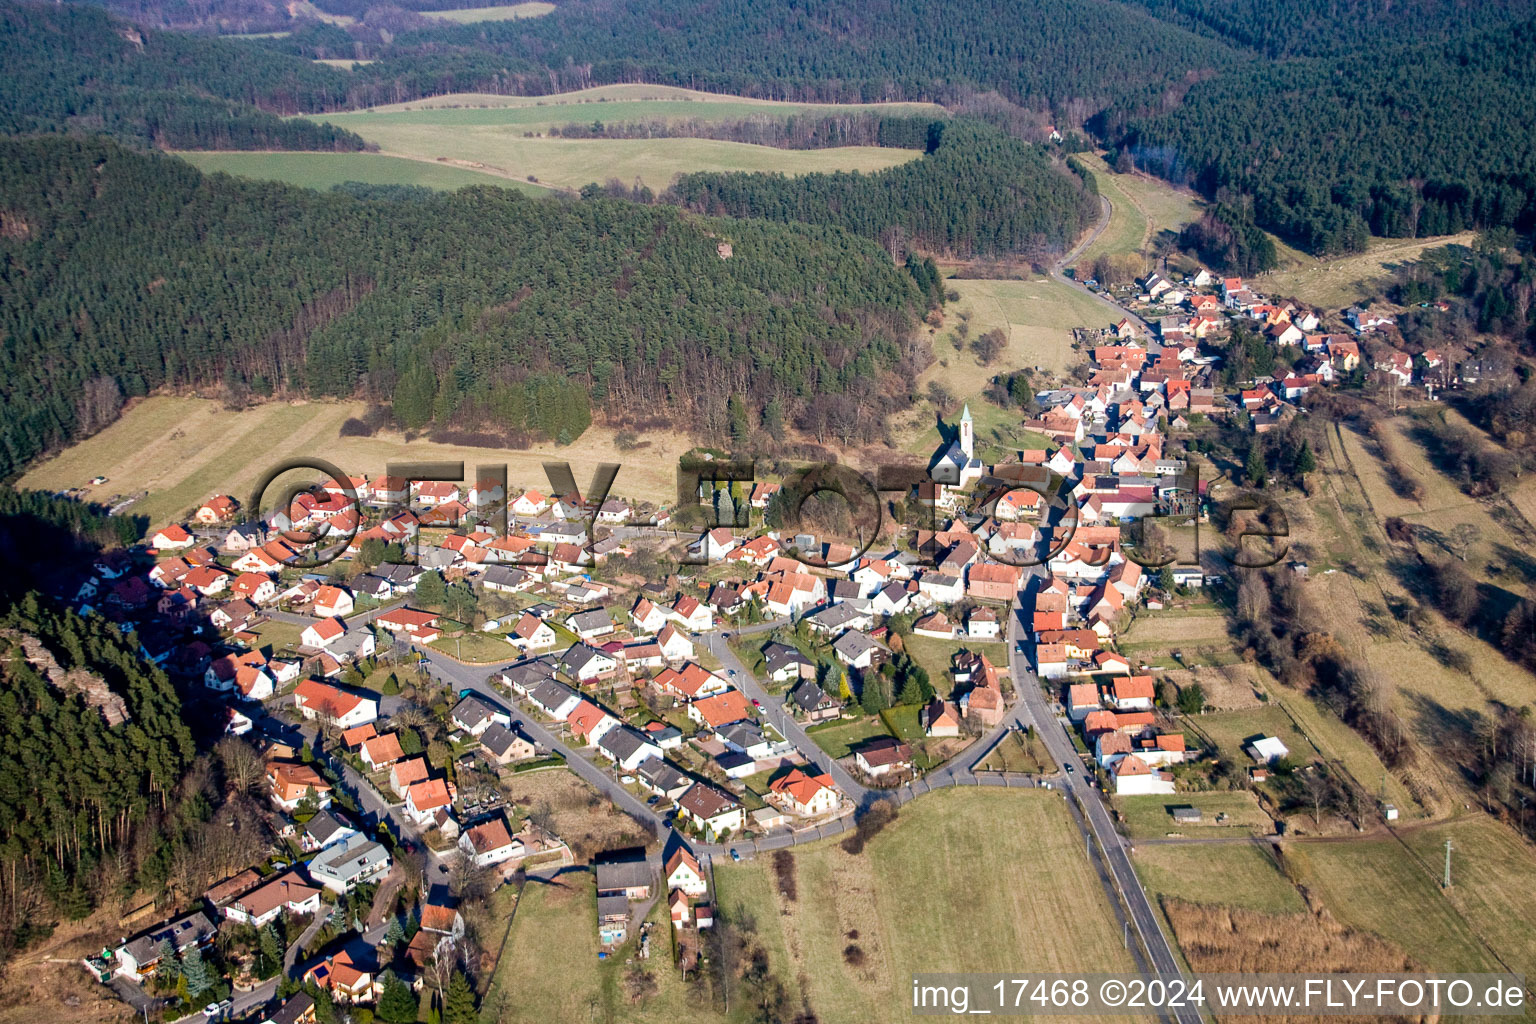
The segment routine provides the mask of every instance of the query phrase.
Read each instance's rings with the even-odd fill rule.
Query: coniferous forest
[[[1041,149],[974,122],[936,123],[930,133],[932,152],[927,157],[873,174],[845,173],[803,175],[795,178],[765,173],[697,174],[681,176],[670,195],[692,210],[735,217],[836,224],[856,233],[926,250],[968,257],[1013,253],[1040,256],[1069,249],[1074,238],[1098,217],[1099,203],[1078,178],[1054,167]]]
[[[793,407],[817,395],[859,396],[869,429],[878,432],[886,404],[908,399],[881,376],[900,365],[913,377],[923,358],[909,328],[927,304],[910,275],[877,246],[834,227],[698,219],[671,208],[608,200],[539,200],[490,186],[427,199],[370,199],[204,175],[172,158],[133,152],[111,143],[51,138],[0,142],[0,194],[6,197],[0,244],[0,330],[9,341],[0,357],[0,473],[10,473],[44,450],[112,420],[123,399],[164,387],[216,386],[257,397],[286,392],[390,400],[402,426],[494,424],[516,436],[574,440],[598,406],[656,417],[675,413],[708,425],[733,393]],[[722,240],[733,247],[729,260],[716,253]]]

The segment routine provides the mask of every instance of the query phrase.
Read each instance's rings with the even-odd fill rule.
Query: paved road
[[[785,711],[782,698],[770,695],[740,661],[720,632],[711,632],[702,638],[706,647],[724,666],[729,681],[761,705],[759,715],[799,749],[803,756],[829,775],[855,805],[863,806],[871,797],[872,791],[855,780],[849,772],[821,749],[794,718]],[[739,630],[736,635],[750,635],[770,631],[786,621],[779,620]]]
[[[762,716],[800,749],[801,753],[829,773],[850,798],[860,805],[877,796],[889,796],[902,804],[934,789],[955,785],[1024,786],[1025,778],[975,773],[975,765],[1008,730],[1033,726],[1053,758],[1062,766],[1081,763],[1064,725],[1049,707],[1026,656],[1018,651],[1019,639],[1025,635],[1022,610],[1015,607],[1009,621],[1008,654],[1017,701],[1003,721],[966,753],[908,785],[889,791],[865,788],[822,750],[747,671],[718,630],[700,638],[744,692],[762,703]],[[467,666],[430,649],[422,651],[433,675],[460,690],[472,690],[497,700],[538,744],[563,756],[574,772],[663,840],[672,825],[622,786],[606,765],[599,765],[561,742],[551,731],[515,707],[487,679],[506,665]],[[1129,859],[1128,851],[1098,791],[1077,781],[1080,777],[1066,774],[1053,781],[1064,789],[1068,799],[1080,798],[1085,823],[1104,851],[1113,882],[1120,891],[1154,972],[1176,974],[1181,969]],[[796,832],[780,832],[726,846],[715,844],[690,844],[700,856],[751,855],[837,835],[853,826],[852,814],[817,827]],[[1179,1024],[1199,1024],[1199,1013],[1187,1007],[1174,1015]],[[739,633],[754,634],[772,630],[778,622],[741,629]]]
[[[1153,971],[1160,974],[1178,974],[1180,967],[1156,914],[1131,864],[1125,841],[1116,828],[1100,792],[1080,781],[1081,776],[1065,776],[1061,783],[1069,800],[1078,797],[1088,827],[1104,852],[1112,878],[1124,901]],[[1009,637],[1015,684],[1047,750],[1060,765],[1081,764],[1081,759],[1071,742],[1067,724],[1056,717],[1026,659],[1017,649],[1018,638],[1025,635],[1022,610],[1016,610],[1009,623]],[[1195,1008],[1185,1007],[1173,1012],[1174,1019],[1180,1024],[1199,1024],[1201,1017]]]
[[[1142,318],[1121,306],[1108,297],[1107,293],[1094,291],[1064,273],[1065,268],[1101,235],[1109,224],[1113,209],[1112,204],[1108,198],[1100,196],[1102,214],[1099,222],[1089,234],[1072,249],[1053,264],[1049,273],[1052,278],[1088,296],[1114,312],[1116,318],[1123,317],[1128,318],[1150,337],[1154,333],[1151,326]]]
[[[406,599],[399,599],[358,614],[345,617],[344,621],[349,629],[370,623],[379,616],[387,612],[406,606]],[[273,609],[266,609],[262,612],[272,620],[302,626],[311,625],[320,620],[316,616]]]

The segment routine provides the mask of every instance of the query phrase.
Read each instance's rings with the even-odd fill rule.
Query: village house
[[[911,770],[913,753],[908,745],[890,736],[879,736],[868,741],[854,751],[855,761],[858,768],[871,778],[877,778],[893,772]]]
[[[785,809],[803,817],[809,817],[831,812],[837,808],[840,798],[830,776],[822,772],[811,774],[796,766],[785,775],[770,782],[767,799]]]
[[[480,737],[481,753],[495,765],[501,766],[518,761],[530,759],[536,755],[536,749],[533,743],[519,732],[496,723],[491,725]]]
[[[376,771],[389,767],[404,756],[397,733],[392,732],[363,741],[359,753],[361,759],[371,770]]]
[[[961,719],[957,709],[954,705],[935,696],[920,712],[920,724],[926,736],[934,738],[956,737],[960,736]]]
[[[745,827],[745,812],[742,804],[728,794],[705,782],[696,782],[677,801],[679,812],[690,822],[712,840],[716,840],[725,835],[739,833]]]
[[[387,873],[391,864],[389,853],[382,844],[361,833],[354,833],[344,839],[325,848],[311,860],[308,869],[311,878],[332,892],[342,895]]]
[[[166,946],[179,956],[195,946],[205,946],[213,940],[217,931],[215,924],[204,911],[198,910],[178,919],[156,926],[119,945],[114,951],[116,964],[115,973],[136,983],[141,983],[155,974]]]
[[[343,730],[377,720],[378,702],[373,699],[360,696],[309,678],[299,683],[294,692],[295,706],[306,719],[325,718]]]
[[[258,928],[262,927],[285,912],[302,915],[311,914],[319,909],[322,889],[304,883],[297,872],[289,871],[224,905],[223,913],[226,918]]]
[[[330,805],[332,785],[310,765],[283,761],[273,761],[268,764],[266,771],[273,801],[284,810],[293,811],[308,796],[313,795],[316,807],[322,809]]]
[[[522,842],[512,837],[504,820],[498,817],[463,830],[457,845],[478,868],[490,867],[522,856],[525,852]]]
[[[707,894],[708,886],[698,861],[685,847],[679,845],[666,860],[663,867],[663,889],[680,891],[689,897],[697,899]]]

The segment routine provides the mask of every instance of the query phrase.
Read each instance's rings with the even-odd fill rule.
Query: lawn
[[[505,641],[505,632],[488,633],[474,630],[466,632],[462,637],[438,639],[429,645],[434,649],[450,655],[461,661],[474,664],[489,664],[515,660],[520,653]]]
[[[522,180],[439,163],[371,153],[182,151],[176,154],[206,173],[222,172],[241,177],[278,181],[321,190],[349,181],[383,185],[420,185],[441,190],[452,190],[474,185],[492,185],[511,188],[537,195],[550,195],[550,190]]]
[[[1111,204],[1111,219],[1103,234],[1079,256],[1078,263],[1090,263],[1099,255],[1119,253],[1143,253],[1163,231],[1177,233],[1200,216],[1200,200],[1191,193],[1177,189],[1165,181],[1143,173],[1115,174],[1100,155],[1081,153],[1076,156],[1093,172],[1099,191]]]
[[[835,759],[848,756],[854,748],[875,737],[890,735],[879,718],[862,717],[853,721],[839,721],[808,729],[807,733],[814,742]]]
[[[791,174],[841,170],[877,171],[920,157],[919,151],[876,147],[839,147],[815,150],[794,150],[709,139],[687,138],[637,139],[574,139],[531,137],[544,113],[526,108],[468,109],[433,109],[404,112],[365,112],[312,115],[312,119],[352,130],[388,154],[449,164],[568,189],[616,178],[627,186],[639,180],[660,192],[679,174],[708,171],[764,171]]]
[[[1189,728],[1208,737],[1221,751],[1224,756],[1234,758],[1245,765],[1250,760],[1243,749],[1246,742],[1257,736],[1277,736],[1288,749],[1291,757],[1301,763],[1315,758],[1318,752],[1310,740],[1299,731],[1281,707],[1272,704],[1251,710],[1222,712],[1202,715],[1184,720]]]
[[[1402,837],[1417,858],[1433,872],[1443,869],[1446,840],[1452,841],[1452,888],[1440,891],[1512,970],[1529,975],[1536,973],[1536,899],[1529,884],[1536,867],[1536,854],[1511,828],[1476,814],[1444,824],[1402,831]]]
[[[508,5],[420,12],[424,17],[463,24],[477,22],[514,20],[543,16],[555,10],[555,4],[534,0],[527,2]]]
[[[1246,791],[1184,793],[1168,796],[1152,795],[1113,798],[1113,804],[1123,816],[1126,833],[1133,838],[1159,838],[1172,833],[1201,838],[1248,834],[1264,835],[1273,832],[1273,822],[1260,808],[1253,794]],[[1195,807],[1203,813],[1201,823],[1183,824],[1173,820],[1172,810],[1179,807]],[[1218,823],[1217,816],[1225,813],[1227,819]]]
[[[1251,843],[1164,843],[1137,845],[1133,859],[1138,875],[1155,902],[1165,897],[1196,903],[1235,907],[1269,913],[1297,913],[1305,910],[1304,900],[1262,847]]]
[[[722,912],[752,919],[771,968],[789,989],[791,1006],[803,1003],[826,1024],[907,1018],[910,978],[916,972],[973,971],[1126,971],[1131,965],[1100,883],[1082,854],[1081,840],[1058,794],[1034,791],[948,789],[910,804],[858,857],[831,842],[795,848],[796,900],[791,903],[763,881],[769,862],[716,865]],[[850,966],[844,950],[857,945],[861,963]],[[1019,885],[1020,867],[1028,865],[1028,883]]]
[[[90,500],[107,502],[114,496],[150,492],[130,508],[158,525],[183,518],[195,505],[214,493],[232,493],[244,504],[261,474],[279,460],[298,456],[319,457],[346,472],[380,476],[389,460],[463,461],[468,475],[478,466],[507,464],[510,487],[549,489],[542,463],[546,460],[569,461],[576,479],[585,485],[601,462],[621,462],[623,467],[614,485],[614,496],[656,502],[675,501],[677,458],[689,443],[681,434],[657,435],[643,452],[620,453],[607,429],[591,428],[569,447],[548,445],[522,450],[485,449],[435,443],[421,437],[407,443],[400,434],[383,433],[370,437],[340,437],[342,423],[363,414],[362,402],[273,402],[232,413],[215,401],[192,398],[152,397],[135,404],[112,426],[34,466],[22,479],[20,486],[51,490],[85,487]],[[98,474],[108,476],[108,483],[90,488],[87,481]]]
[[[1045,774],[1055,771],[1057,766],[1038,738],[1028,739],[1019,731],[1009,731],[989,753],[986,759],[976,766],[979,771],[1000,771]]]
[[[907,633],[902,639],[904,649],[920,666],[927,670],[930,680],[936,692],[947,696],[953,685],[952,668],[952,658],[959,651],[972,650],[987,654],[992,662],[1006,669],[1006,645],[989,642],[976,643],[944,640]]]
[[[1049,277],[1027,279],[948,279],[945,286],[959,292],[959,300],[948,304],[945,324],[932,333],[935,362],[919,377],[920,390],[936,381],[959,401],[970,401],[979,442],[989,440],[994,429],[1001,427],[1021,447],[1043,447],[1022,442],[1022,416],[1012,411],[996,410],[997,422],[982,423],[980,418],[996,409],[979,398],[990,379],[1003,371],[1039,367],[1057,375],[1085,357],[1072,350],[1072,328],[1083,326],[1107,326],[1117,319],[1114,308]],[[974,339],[995,328],[1001,328],[1009,339],[1001,355],[989,366],[981,366],[969,347],[957,352],[952,340],[962,312],[969,313],[969,339]],[[939,434],[930,405],[899,423],[904,440],[898,445],[906,450],[928,452],[938,445]]]

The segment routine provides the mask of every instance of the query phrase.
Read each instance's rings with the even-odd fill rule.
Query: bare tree
[[[261,784],[265,774],[265,767],[258,751],[249,743],[237,737],[228,737],[216,743],[214,751],[219,760],[227,790],[236,794],[253,792]]]

